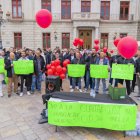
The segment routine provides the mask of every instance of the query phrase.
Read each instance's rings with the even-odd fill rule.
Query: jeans
[[[72,85],[72,77],[69,77],[70,85],[71,87]]]
[[[86,79],[84,80],[86,80],[85,84],[85,88],[88,89],[89,88],[90,80],[90,71],[86,71]]]
[[[103,88],[103,92],[105,95],[106,91],[106,79],[96,79],[96,92],[100,91],[99,90],[100,80],[102,80]]]
[[[136,76],[138,88],[138,94],[140,97],[140,77],[138,76]]]
[[[94,90],[95,86],[95,78],[92,78],[92,85],[91,89]]]
[[[109,82],[112,86],[113,83],[113,78],[111,78],[111,74],[112,74],[110,71],[110,77]],[[115,80],[115,84],[114,87],[117,87],[118,83],[118,79],[114,79]]]
[[[27,86],[27,91],[30,91],[30,86],[29,79],[28,75],[22,75],[21,77],[20,75],[21,81],[21,87],[20,91],[23,92],[23,91],[24,81],[25,83],[26,88]]]
[[[134,74],[132,82],[132,90],[134,91],[136,83],[136,74]]]
[[[34,92],[37,85],[38,92],[39,91],[41,91],[41,87],[42,77],[42,72],[40,72],[39,71],[38,76],[34,75],[32,77],[32,82],[31,91]]]
[[[76,83],[77,82],[78,82],[78,86],[80,90],[81,88],[81,78],[72,78],[72,88],[75,89]]]

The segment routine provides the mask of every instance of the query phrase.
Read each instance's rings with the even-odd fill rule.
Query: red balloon
[[[68,71],[67,70],[64,66],[62,69],[64,74]]]
[[[64,60],[67,61],[68,64],[70,64],[70,60],[68,59]]]
[[[51,69],[50,68],[47,72],[48,75],[53,75],[53,70]]]
[[[59,76],[59,73],[55,72],[54,74],[55,76]]]
[[[49,64],[45,67],[48,69],[52,68],[51,67],[51,65]]]
[[[63,62],[63,67],[67,67],[68,63],[66,60]]]
[[[138,48],[138,44],[136,40],[133,38],[129,36],[122,38],[119,42],[117,47],[118,49],[119,54],[123,57],[127,59],[131,59],[137,52]]]
[[[107,47],[104,47],[103,50],[104,53],[106,53],[108,49]]]
[[[75,43],[79,44],[79,38],[75,38],[74,41]]]
[[[95,39],[94,42],[97,46],[99,44],[99,40],[97,39]]]
[[[94,48],[97,52],[99,50],[99,46],[97,45],[95,45]]]
[[[36,14],[36,21],[39,26],[43,28],[45,28],[49,27],[52,22],[52,15],[49,11],[45,9],[43,9],[39,10]]]
[[[122,38],[118,38],[114,40],[114,45],[117,47],[118,44],[121,39]]]
[[[65,74],[61,74],[60,77],[60,79],[65,79],[65,77],[66,79]]]
[[[55,66],[51,66],[51,68],[53,72],[54,74],[56,70]]]
[[[56,68],[56,72],[59,73],[63,72],[62,71],[62,67],[61,66],[57,66]]]
[[[55,66],[59,66],[60,64],[60,60],[56,59],[58,60],[55,60]]]
[[[51,64],[51,66],[55,66],[55,61],[52,61]]]
[[[82,46],[83,46],[84,42],[82,39],[79,39],[79,45]]]
[[[75,42],[73,42],[73,45],[75,46],[79,45]]]
[[[112,50],[109,52],[112,54],[115,52]]]

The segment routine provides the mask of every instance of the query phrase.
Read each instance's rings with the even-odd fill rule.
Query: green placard
[[[105,78],[103,79],[108,78],[108,65],[90,65],[90,76],[93,78]]]
[[[31,60],[17,60],[19,61],[15,61],[13,62],[14,66],[14,70],[15,74],[20,74],[18,75],[23,74],[30,74],[34,72],[34,70],[33,61]]]
[[[68,67],[68,76],[73,77],[83,77],[85,74],[85,65],[79,64],[69,64]]]
[[[134,65],[130,64],[113,64],[112,67],[112,71],[111,78],[121,79],[132,80],[133,80],[134,70]]]
[[[87,127],[100,128],[104,128],[114,130],[124,131],[125,130],[134,130],[136,126],[136,117],[137,109],[136,105],[131,105],[111,104],[104,104],[94,103],[96,104],[88,103],[68,102],[61,102],[53,101],[49,101],[48,106],[48,123],[53,125],[62,126],[78,126]]]
[[[5,69],[4,68],[4,59],[0,59],[0,73],[4,73]]]

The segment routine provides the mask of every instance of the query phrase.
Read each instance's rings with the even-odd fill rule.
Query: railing
[[[72,20],[99,20],[100,18],[100,14],[98,13],[86,13],[82,12],[84,13],[73,13],[72,16]]]
[[[133,21],[134,19],[134,15],[133,14],[127,15],[129,14],[125,15],[116,14],[112,14],[108,16],[101,16],[101,20],[105,20],[114,21]]]

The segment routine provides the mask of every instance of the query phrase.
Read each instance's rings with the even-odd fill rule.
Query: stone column
[[[99,27],[95,27],[95,39],[99,39]]]
[[[77,36],[78,38],[77,33],[77,27],[73,27],[73,41]]]

